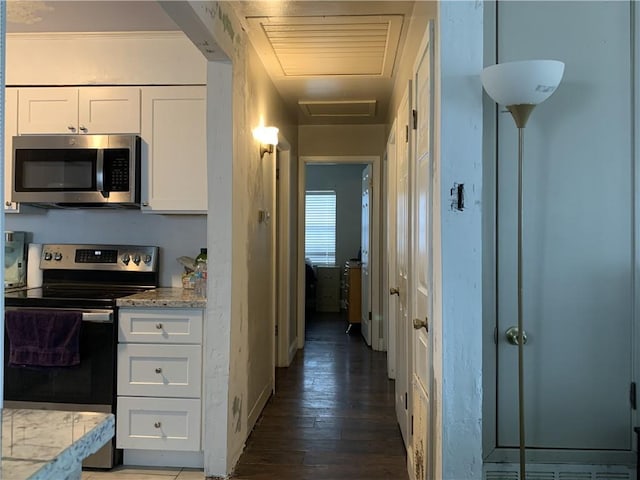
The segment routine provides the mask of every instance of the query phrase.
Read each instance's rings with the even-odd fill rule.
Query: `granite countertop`
[[[92,412],[73,412],[49,410],[14,409],[3,408],[1,412],[2,418],[2,457],[0,478],[7,479],[49,480],[56,479],[80,479],[82,460],[99,449],[113,437],[115,432],[115,419],[113,414]]]
[[[117,306],[122,307],[161,307],[184,308],[206,308],[206,298],[195,295],[194,290],[179,288],[166,288],[162,287],[125,297],[117,299]]]

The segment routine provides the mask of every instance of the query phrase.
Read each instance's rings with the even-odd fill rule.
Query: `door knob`
[[[420,319],[417,318],[413,319],[413,328],[417,330],[424,327],[427,332],[429,331],[428,326],[428,318],[424,317],[426,318],[424,320]]]
[[[391,287],[390,290],[390,295],[398,295],[399,297],[400,290],[399,292],[399,288],[395,287]]]
[[[509,343],[513,345],[519,345],[519,332],[518,327],[512,326],[506,330],[505,335]],[[523,338],[523,344],[527,344],[527,336],[526,331],[523,330],[522,336]]]

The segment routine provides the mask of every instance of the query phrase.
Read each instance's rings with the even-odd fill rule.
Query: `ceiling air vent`
[[[373,117],[375,114],[376,100],[363,100],[357,101],[348,100],[346,101],[300,101],[298,102],[304,114],[310,117]]]
[[[254,44],[262,56],[275,58],[284,76],[325,76],[346,75],[391,76],[397,52],[403,19],[402,15],[346,15],[342,16],[258,17],[248,17],[247,21],[250,27],[249,34]]]

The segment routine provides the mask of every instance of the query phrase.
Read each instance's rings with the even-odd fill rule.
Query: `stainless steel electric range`
[[[158,247],[151,246],[68,244],[44,244],[40,264],[43,275],[43,288],[23,290],[5,294],[5,310],[32,310],[57,312],[64,311],[81,312],[79,340],[80,364],[74,366],[33,368],[22,366],[11,366],[9,361],[10,341],[5,333],[4,405],[11,408],[36,408],[108,412],[115,413],[116,403],[117,299],[158,286]],[[120,452],[115,450],[115,440],[82,463],[86,467],[109,468],[120,462]]]

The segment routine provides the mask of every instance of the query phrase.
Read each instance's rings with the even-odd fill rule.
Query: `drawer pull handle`
[[[159,368],[155,368],[155,373],[160,374],[162,373],[162,368],[158,367]]]
[[[154,427],[159,429],[160,427],[161,429],[161,422],[157,421],[159,422],[155,422],[154,425]]]
[[[161,330],[163,328],[163,324],[162,323],[158,323],[155,325],[156,329]]]

